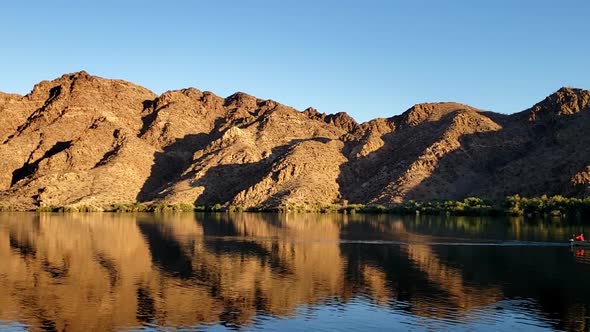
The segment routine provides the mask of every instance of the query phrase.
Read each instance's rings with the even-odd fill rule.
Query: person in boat
[[[585,241],[583,233],[578,234],[580,235],[575,235],[574,237],[574,241],[580,241],[584,242]]]

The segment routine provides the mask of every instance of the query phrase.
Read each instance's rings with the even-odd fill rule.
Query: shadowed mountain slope
[[[101,78],[79,72],[39,83],[28,95],[0,94],[0,204],[22,209],[33,209],[40,206],[64,206],[89,205],[99,207],[120,203],[152,201],[178,202],[211,205],[216,203],[240,205],[246,207],[261,206],[363,203],[391,205],[405,200],[456,199],[474,195],[494,199],[517,193],[524,195],[560,194],[579,196],[590,194],[590,138],[584,134],[590,132],[590,91],[564,87],[527,110],[510,115],[485,112],[469,106],[451,102],[418,104],[400,115],[359,124],[344,112],[328,116],[310,107],[302,112],[270,100],[264,100],[239,92],[226,98],[192,88],[166,92],[158,96],[146,89],[128,82]]]

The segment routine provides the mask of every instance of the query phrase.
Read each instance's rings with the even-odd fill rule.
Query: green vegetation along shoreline
[[[151,212],[155,213],[164,212],[303,212],[314,212],[325,213],[332,212],[349,214],[360,213],[410,214],[472,216],[528,216],[581,217],[590,216],[590,197],[580,198],[559,196],[561,195],[528,198],[517,195],[511,195],[500,201],[494,201],[471,197],[459,201],[449,200],[441,200],[420,202],[416,201],[408,201],[401,204],[389,206],[354,204],[347,205],[327,204],[287,205],[268,207],[263,206],[246,208],[240,206],[216,204],[212,205],[197,205],[186,203],[140,203],[118,204],[103,206],[73,205],[65,206],[45,206],[37,208],[36,212]],[[0,204],[0,211],[16,211],[16,209]]]

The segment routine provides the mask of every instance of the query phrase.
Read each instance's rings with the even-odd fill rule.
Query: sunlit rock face
[[[97,77],[82,71],[39,83],[25,96],[0,93],[0,208],[29,210],[44,206],[85,206],[100,210],[113,204],[159,201],[203,205],[221,204],[248,207],[274,207],[288,205],[310,207],[335,203],[394,204],[408,200],[456,199],[473,196],[496,199],[517,193],[526,196],[557,194],[580,196],[588,193],[587,167],[590,156],[589,120],[590,91],[564,87],[527,110],[510,115],[498,114],[451,102],[417,104],[399,115],[358,124],[346,113],[324,114],[310,107],[302,112],[271,100],[264,100],[239,92],[225,98],[193,88],[169,91],[159,96],[140,86],[128,82]]]

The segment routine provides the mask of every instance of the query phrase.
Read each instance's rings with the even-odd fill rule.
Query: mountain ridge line
[[[401,114],[358,123],[346,113],[326,114],[310,108],[300,111],[269,99],[263,100],[239,91],[225,98],[194,88],[167,91],[158,96],[149,90],[127,81],[101,78],[82,71],[39,83],[26,95],[0,93],[0,199],[0,204],[26,210],[47,206],[103,206],[133,202],[151,202],[236,205],[248,208],[290,205],[309,206],[320,204],[376,204],[391,206],[410,200],[457,199],[473,196],[496,199],[515,194],[534,196],[559,194],[576,197],[590,194],[590,139],[582,135],[590,129],[590,90],[561,88],[526,110],[510,114],[496,113],[453,102],[444,102],[416,104]]]

